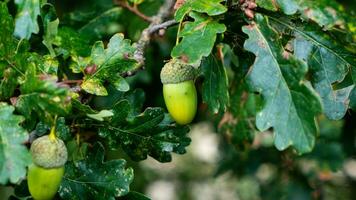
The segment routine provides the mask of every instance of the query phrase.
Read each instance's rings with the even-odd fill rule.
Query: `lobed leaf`
[[[345,21],[342,15],[344,11],[340,4],[333,0],[320,0],[316,1],[304,0],[255,0],[258,6],[266,9],[274,11],[281,10],[288,15],[292,15],[297,13],[300,14],[303,19],[309,19],[315,22],[326,29],[330,29],[333,27],[338,26],[345,27]]]
[[[128,91],[129,87],[127,83],[121,75],[123,73],[132,70],[136,66],[136,62],[133,57],[134,49],[131,45],[129,40],[125,39],[122,34],[115,34],[110,40],[105,50],[103,42],[96,42],[93,46],[91,56],[92,62],[97,66],[97,70],[94,74],[85,76],[82,87],[86,92],[100,96],[107,96],[107,91],[103,84],[106,79],[115,86],[117,90],[122,91]]]
[[[182,21],[185,15],[192,11],[194,11],[200,13],[205,13],[210,16],[214,16],[222,14],[226,12],[227,8],[220,3],[224,0],[186,0],[183,5],[176,11],[175,16],[176,21]]]
[[[267,18],[259,14],[255,16],[256,23],[243,27],[243,31],[249,36],[244,45],[245,49],[255,54],[256,58],[248,76],[248,82],[253,90],[262,94],[265,103],[263,109],[256,115],[256,123],[257,127],[260,131],[264,131],[272,127],[274,128],[275,145],[279,150],[283,150],[292,145],[299,153],[310,152],[314,146],[317,129],[315,121],[315,116],[321,112],[320,100],[309,84],[304,79],[307,69],[305,63],[297,59],[292,55],[285,52],[278,39],[278,36],[269,24]]]
[[[125,168],[126,161],[122,159],[112,160],[104,162],[104,154],[105,156],[104,148],[100,143],[96,143],[92,148],[84,159],[76,162],[67,162],[65,173],[59,191],[59,195],[64,199],[72,199],[85,200],[89,199],[106,200],[113,200],[117,197],[126,195],[129,191],[129,186],[133,179],[133,168]]]
[[[27,148],[24,144],[28,139],[28,135],[26,131],[19,124],[23,122],[24,120],[23,116],[13,115],[14,107],[6,104],[7,103],[0,102],[0,167],[0,184],[5,184],[9,181],[12,183],[17,183],[18,181],[26,176],[26,169],[29,164],[31,164],[31,156]]]
[[[176,58],[181,57],[189,63],[192,64],[199,62],[202,58],[208,56],[211,52],[215,42],[217,34],[225,32],[226,28],[224,24],[219,23],[213,19],[197,13],[193,12],[189,14],[194,20],[194,22],[187,22],[184,27],[183,30],[179,33],[178,37],[183,39],[180,43],[174,47],[171,53],[171,56]]]
[[[114,115],[108,125],[99,129],[99,135],[107,139],[108,139],[109,145],[113,148],[118,148],[120,145],[124,151],[135,161],[144,160],[149,155],[161,162],[168,162],[172,160],[171,153],[174,152],[179,154],[183,154],[186,152],[185,147],[190,144],[190,140],[186,135],[189,131],[188,126],[179,126],[172,124],[172,120],[165,114],[162,108],[148,108],[142,113],[137,115],[133,115],[133,105],[126,100],[122,100],[113,106],[113,111]]]
[[[21,39],[28,39],[30,38],[32,33],[38,34],[39,30],[39,26],[37,22],[37,18],[40,14],[41,1],[39,0],[15,0],[15,4],[17,5],[18,9],[18,11],[15,20],[16,20],[15,25],[14,35],[20,38]]]

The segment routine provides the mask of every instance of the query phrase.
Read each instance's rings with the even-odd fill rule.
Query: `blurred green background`
[[[160,163],[150,158],[142,162],[137,163],[132,161],[120,151],[107,152],[107,158],[125,158],[128,162],[128,166],[134,167],[135,177],[131,189],[145,194],[155,200],[244,200],[275,199],[298,200],[302,199],[351,200],[356,198],[356,113],[348,112],[344,120],[338,121],[330,121],[322,116],[318,119],[320,126],[320,134],[314,150],[310,153],[302,156],[297,156],[290,150],[279,152],[273,145],[273,137],[271,132],[255,133],[253,141],[249,148],[235,147],[229,143],[227,136],[217,133],[215,119],[208,115],[204,106],[200,106],[200,110],[196,120],[200,122],[193,125],[190,135],[193,140],[185,155],[174,155],[172,163]],[[107,40],[115,33],[120,32],[124,33],[126,38],[137,41],[142,31],[148,24],[127,10],[115,7],[110,0],[63,0],[59,1],[47,1],[54,4],[62,25],[74,29],[80,35],[84,35],[91,44],[98,40]],[[145,91],[146,99],[145,106],[159,106],[164,107],[159,76],[160,71],[166,60],[170,59],[170,52],[175,42],[177,27],[168,28],[164,37],[155,36],[145,53],[146,61],[145,70],[139,72],[134,76],[128,78],[131,88],[141,88]],[[104,97],[95,97],[93,106],[99,109],[112,105],[121,94],[112,88],[110,98]],[[138,8],[148,16],[154,15],[163,1],[159,0],[146,0]],[[349,12],[356,12],[356,0],[340,0]],[[0,200],[5,199],[12,191],[11,187],[0,187]],[[39,38],[33,37],[31,42],[35,43]],[[16,7],[10,5],[14,13]]]

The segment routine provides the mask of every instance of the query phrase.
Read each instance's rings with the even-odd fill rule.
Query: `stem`
[[[180,44],[179,43],[179,33],[180,33],[183,21],[182,19],[179,23],[178,29],[177,32],[176,41],[176,45]]]
[[[159,30],[176,24],[171,20],[161,23],[164,19],[169,17],[172,13],[171,12],[175,2],[174,0],[166,0],[164,4],[161,7],[158,12],[155,16],[151,17],[152,21],[150,25],[145,29],[143,31],[138,41],[135,45],[136,49],[134,56],[135,59],[138,63],[136,67],[131,71],[129,71],[121,75],[124,77],[133,75],[144,67],[145,58],[144,57],[144,51],[146,47],[149,43],[151,39],[151,36],[154,32]]]
[[[54,122],[52,128],[51,126],[51,130],[49,136],[49,137],[51,141],[56,141],[56,132],[55,134],[56,130],[56,126],[57,114],[54,119]]]
[[[114,0],[114,3],[124,8],[125,8],[133,13],[144,20],[148,22],[152,22],[152,18],[149,17],[144,14],[138,10],[137,6],[138,5],[130,6],[126,0]]]

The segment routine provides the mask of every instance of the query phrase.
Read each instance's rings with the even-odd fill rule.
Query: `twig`
[[[118,5],[124,8],[125,8],[130,11],[144,20],[148,22],[152,22],[152,18],[149,17],[144,14],[138,10],[136,6],[130,6],[128,2],[125,0],[114,0],[113,2]]]
[[[180,22],[178,22],[173,19],[171,20],[169,20],[160,24],[159,24],[152,26],[150,30],[149,29],[149,34],[151,35],[156,32],[162,29],[166,29],[167,28],[178,24]]]
[[[175,3],[175,0],[166,0],[164,4],[161,7],[156,15],[151,18],[152,20],[151,24],[145,29],[143,31],[140,38],[136,44],[135,43],[136,50],[134,54],[134,58],[138,63],[134,70],[128,72],[125,74],[123,74],[124,78],[126,76],[130,76],[132,75],[144,67],[145,58],[144,57],[144,51],[146,47],[149,43],[151,38],[151,35],[155,32],[159,30],[164,29],[170,26],[177,24],[174,20],[170,20],[165,22],[163,22],[163,20],[171,15],[171,10]]]

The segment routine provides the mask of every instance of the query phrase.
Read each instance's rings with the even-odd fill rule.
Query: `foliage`
[[[48,133],[51,127],[55,125],[57,136],[66,143],[69,154],[64,177],[56,198],[61,199],[150,199],[144,195],[133,190],[134,163],[151,157],[159,162],[171,162],[175,154],[185,154],[191,142],[189,134],[190,127],[176,124],[164,107],[158,72],[168,59],[179,59],[199,69],[195,80],[199,96],[198,113],[193,123],[210,120],[219,134],[221,145],[221,161],[216,167],[216,175],[230,170],[245,181],[239,182],[239,188],[256,183],[253,177],[259,167],[267,163],[282,171],[273,181],[277,185],[282,185],[284,175],[288,174],[287,186],[272,189],[268,184],[257,186],[263,191],[273,191],[265,198],[276,199],[281,194],[288,193],[288,197],[294,197],[290,189],[310,192],[315,189],[306,184],[315,181],[321,172],[339,170],[346,158],[355,156],[356,150],[353,142],[356,136],[354,124],[356,105],[356,34],[355,11],[348,7],[351,1],[321,0],[188,0],[184,1],[114,0],[82,1],[9,0],[0,2],[0,184],[16,187],[12,199],[30,199],[26,186],[26,169],[31,163],[29,145],[35,138]],[[318,164],[311,179],[299,166],[307,160]],[[284,167],[289,158],[288,167],[294,169],[286,172]],[[114,156],[107,156],[113,151],[121,152]]]

